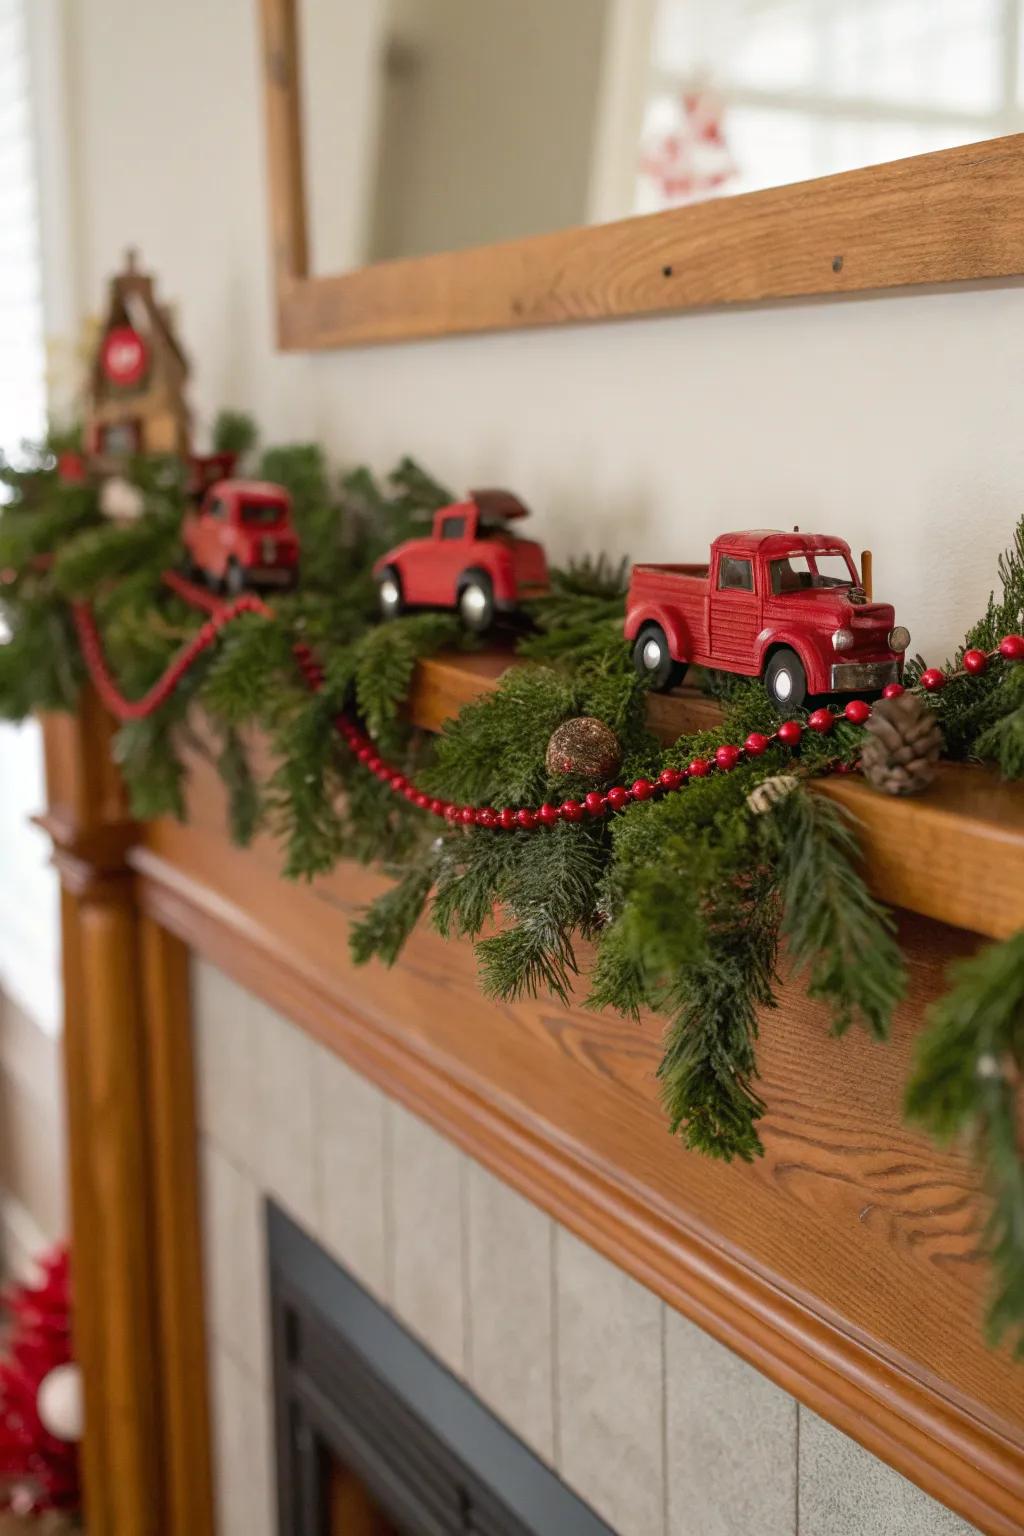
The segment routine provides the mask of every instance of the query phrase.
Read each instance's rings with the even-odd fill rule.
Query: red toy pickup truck
[[[538,543],[515,536],[509,524],[527,515],[527,509],[513,494],[500,490],[472,491],[466,500],[443,508],[434,515],[432,536],[407,541],[381,558],[374,567],[382,616],[390,619],[410,607],[457,608],[464,624],[472,631],[483,632],[491,625],[497,612],[513,612],[524,599],[548,592],[548,571],[544,550]]]
[[[236,595],[250,587],[293,587],[298,575],[298,540],[291,522],[291,500],[285,488],[268,482],[241,480],[220,480],[209,487],[198,510],[185,516],[183,535],[192,573],[205,579],[208,584]]]
[[[829,535],[759,530],[722,535],[712,543],[709,565],[637,565],[631,573],[625,630],[639,674],[650,678],[655,688],[665,690],[681,680],[689,663],[762,679],[769,695],[781,709],[801,706],[809,695],[875,691],[899,679],[910,634],[903,626],[895,627],[893,606],[868,601],[846,541]]]

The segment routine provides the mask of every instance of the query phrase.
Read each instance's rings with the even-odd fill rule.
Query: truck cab
[[[877,690],[898,679],[910,634],[895,625],[892,606],[868,601],[848,544],[834,535],[754,530],[720,536],[712,545],[707,566],[636,566],[632,575],[626,625],[626,637],[634,640],[635,665],[658,687],[670,686],[690,663],[762,679],[779,708],[802,705],[808,696]]]
[[[196,511],[186,516],[183,533],[191,572],[212,587],[236,595],[248,588],[291,588],[298,575],[298,540],[292,524],[291,500],[285,488],[265,481],[220,480],[210,486]]]
[[[512,524],[527,515],[527,508],[511,493],[499,490],[480,490],[435,513],[430,537],[408,540],[380,559],[375,566],[382,615],[389,619],[407,608],[432,607],[457,609],[466,627],[480,633],[488,628],[498,612],[513,612],[524,600],[548,591],[548,569],[542,546],[515,533]]]

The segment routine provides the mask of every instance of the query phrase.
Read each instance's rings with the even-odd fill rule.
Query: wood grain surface
[[[977,766],[944,764],[929,792],[910,799],[880,795],[858,778],[830,778],[817,781],[815,788],[841,804],[855,818],[873,890],[888,903],[993,938],[1005,938],[1024,926],[1024,785],[1001,783],[992,772]],[[423,729],[434,731],[467,703],[492,688],[516,660],[509,651],[491,650],[474,655],[446,654],[418,663],[410,700],[410,718]],[[716,726],[722,718],[717,704],[705,695],[685,687],[668,694],[652,694],[648,701],[649,725],[664,745],[685,733]]]
[[[1024,271],[1024,137],[1014,135],[806,182],[591,227],[567,229],[503,243],[371,265],[341,274],[310,275],[302,140],[297,0],[261,0],[269,206],[280,347],[300,351],[451,334],[677,312],[703,307],[1016,276]]]
[[[966,1150],[940,1151],[902,1122],[901,1101],[913,1041],[926,1002],[940,990],[946,962],[977,943],[969,935],[908,914],[901,925],[912,982],[891,1043],[880,1047],[858,1032],[834,1041],[821,1008],[808,1002],[798,979],[785,985],[780,1010],[764,1017],[760,1055],[766,1101],[765,1157],[752,1166],[726,1167],[687,1153],[668,1135],[655,1080],[661,1025],[647,1018],[640,1027],[545,1000],[514,1006],[489,1004],[479,993],[471,949],[418,930],[396,968],[352,968],[344,945],[352,909],[381,887],[376,875],[347,866],[312,887],[285,887],[278,876],[280,851],[265,840],[244,854],[226,841],[222,789],[208,768],[195,765],[188,827],[162,822],[149,826],[135,855],[144,906],[152,917],[307,1028],[364,1073],[785,1387],[986,1531],[1008,1533],[1024,1526],[1024,1374],[1007,1356],[986,1349],[979,1330],[988,1276],[978,1254],[985,1206]]]

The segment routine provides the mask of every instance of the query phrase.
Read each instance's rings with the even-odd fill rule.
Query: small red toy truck
[[[285,489],[269,482],[242,480],[221,480],[210,486],[197,510],[186,515],[183,534],[191,571],[212,586],[235,595],[250,587],[291,588],[298,576],[298,540],[291,521],[291,500]]]
[[[489,628],[498,612],[513,612],[524,599],[544,594],[549,588],[547,561],[540,544],[514,535],[509,524],[527,515],[527,508],[510,492],[491,489],[471,492],[466,500],[441,509],[434,515],[432,535],[407,541],[381,558],[374,567],[382,616],[390,619],[410,607],[457,608],[466,628],[479,633]]]
[[[624,636],[633,643],[634,666],[660,690],[680,682],[688,663],[762,679],[769,695],[781,709],[801,706],[808,696],[878,690],[899,679],[910,635],[904,627],[895,625],[892,605],[868,601],[846,541],[829,535],[758,530],[721,535],[712,543],[708,565],[637,565],[631,572]]]

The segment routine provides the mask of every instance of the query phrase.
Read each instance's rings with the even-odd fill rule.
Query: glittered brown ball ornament
[[[550,736],[546,754],[546,768],[552,776],[576,776],[597,782],[608,780],[616,774],[622,762],[622,749],[616,734],[599,719],[592,717],[579,717],[564,722]]]
[[[942,731],[935,714],[920,697],[908,691],[897,696],[878,700],[872,707],[871,715],[866,724],[866,736],[861,757],[861,767],[867,781],[877,790],[894,795],[914,794],[925,790],[935,779],[935,767],[943,747]]]

